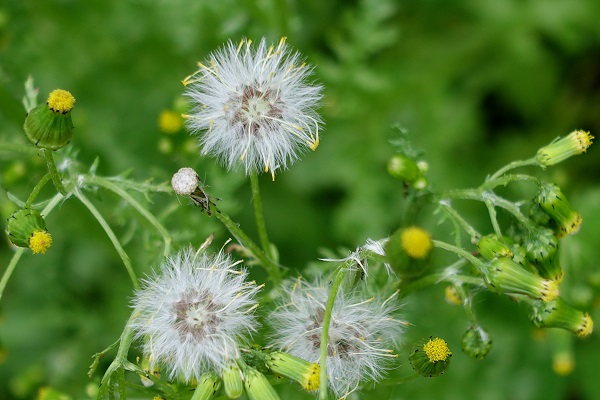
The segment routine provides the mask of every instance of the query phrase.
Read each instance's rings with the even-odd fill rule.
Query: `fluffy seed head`
[[[186,95],[190,98],[193,108],[186,124],[193,133],[198,135],[202,154],[215,155],[228,169],[240,162],[247,174],[263,171],[271,173],[273,177],[277,168],[286,168],[288,163],[298,158],[299,152],[304,148],[315,150],[319,143],[320,118],[315,110],[321,98],[321,86],[311,84],[307,81],[313,69],[303,62],[300,55],[291,51],[282,38],[277,46],[268,46],[264,38],[254,47],[251,40],[244,39],[237,45],[230,41],[222,48],[210,54],[207,61],[198,63],[199,70],[182,81],[187,86]]]
[[[390,347],[395,346],[400,338],[405,323],[395,319],[390,315],[398,308],[392,298],[382,302],[374,298],[367,298],[356,291],[345,293],[340,289],[336,298],[332,313],[327,350],[327,374],[330,387],[337,397],[343,397],[355,390],[362,381],[379,379],[390,365],[389,361],[397,356]],[[272,314],[270,320],[273,326],[272,342],[276,348],[313,363],[319,362],[323,322],[329,290],[328,285],[318,282],[310,284],[299,280],[286,284],[282,304]]]
[[[189,248],[164,261],[160,271],[144,281],[143,288],[136,293],[132,303],[137,315],[131,324],[138,338],[144,339],[143,353],[150,359],[151,367],[159,363],[170,379],[180,377],[187,381],[200,378],[208,370],[220,371],[232,360],[239,358],[238,343],[254,330],[257,324],[253,314],[256,304],[253,299],[259,288],[252,282],[246,282],[247,272],[235,269],[235,265],[229,257],[221,252],[214,255],[200,254]]]

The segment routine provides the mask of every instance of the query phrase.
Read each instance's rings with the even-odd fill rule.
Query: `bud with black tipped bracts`
[[[207,400],[213,397],[220,387],[221,381],[217,375],[217,374],[211,371],[203,374],[200,378],[197,386],[190,400]]]
[[[575,211],[562,192],[558,185],[552,184],[541,184],[536,200],[544,211],[550,216],[555,223],[557,228],[556,235],[559,239],[567,235],[577,233],[579,230],[582,220],[581,215]]]
[[[564,276],[564,272],[561,267],[558,254],[557,254],[552,257],[544,262],[540,263],[536,263],[532,264],[537,271],[540,276],[544,278],[556,281],[561,283]]]
[[[544,228],[539,228],[530,232],[525,239],[524,244],[527,254],[527,258],[533,263],[541,264],[546,262],[556,255],[558,244],[558,240],[551,229]]]
[[[433,247],[433,243],[429,232],[417,226],[412,226],[400,229],[395,232],[384,245],[385,256],[392,267],[399,277],[415,277],[421,275],[425,270],[427,264],[427,260]]]
[[[242,373],[239,367],[233,362],[232,362],[224,368],[222,372],[222,378],[225,394],[231,399],[237,399],[243,394],[244,388],[243,384]]]
[[[583,312],[572,307],[561,298],[559,297],[554,300],[546,303],[540,302],[533,302],[530,317],[533,323],[539,327],[553,327],[565,329],[581,337],[588,336],[593,330],[593,321],[588,313]]]
[[[538,150],[536,157],[540,166],[545,167],[551,166],[559,163],[573,156],[584,153],[589,147],[591,145],[594,138],[590,133],[581,130],[577,130],[572,132],[567,136],[556,140]]]
[[[491,261],[484,273],[484,280],[490,289],[501,294],[519,294],[528,296],[534,299],[539,299],[545,302],[553,301],[558,296],[559,292],[558,287],[558,282],[551,280],[545,279],[526,270],[522,266],[507,258],[498,258]]]
[[[63,147],[69,143],[73,135],[74,128],[71,116],[71,111],[75,102],[75,98],[67,91],[58,89],[51,92],[45,104],[41,104],[32,109],[28,114],[24,123],[24,130],[27,137],[33,144],[41,148],[53,150],[57,150]]]
[[[484,329],[479,326],[470,326],[464,334],[463,334],[461,343],[463,352],[472,358],[483,359],[490,352],[492,345],[492,341],[490,336]]]
[[[34,254],[45,253],[52,243],[52,238],[46,227],[45,220],[37,210],[26,208],[17,211],[9,218],[6,231],[9,238],[12,243],[17,246],[30,248]]]
[[[526,249],[522,246],[516,243],[510,245],[510,250],[512,254],[510,258],[517,264],[524,268],[528,268],[530,264],[527,257],[527,253]]]
[[[418,178],[420,174],[419,169],[416,162],[411,158],[405,155],[401,154],[397,154],[392,157],[388,162],[387,168],[390,175],[395,178],[403,180],[409,183],[414,182]]]
[[[320,368],[319,364],[309,362],[303,359],[284,352],[277,351],[269,354],[269,357],[266,363],[270,370],[276,374],[280,375],[300,383],[305,390],[310,391],[318,390],[320,385]]]
[[[491,234],[482,237],[477,244],[479,252],[484,258],[488,260],[492,260],[498,257],[512,257],[512,252],[509,246],[504,241],[499,239],[496,234]]]
[[[414,350],[409,357],[409,360],[414,370],[419,374],[426,377],[433,377],[441,375],[448,369],[452,354],[446,342],[440,338],[429,337],[418,341]]]
[[[280,398],[273,387],[265,376],[253,367],[247,367],[244,372],[245,377],[244,382],[246,391],[250,400],[280,400]]]

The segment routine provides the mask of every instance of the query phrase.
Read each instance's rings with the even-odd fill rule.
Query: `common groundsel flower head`
[[[339,399],[356,390],[361,382],[368,380],[378,380],[390,366],[390,361],[397,357],[390,347],[396,346],[401,336],[405,322],[393,318],[392,314],[397,310],[397,304],[392,297],[384,301],[365,296],[359,289],[349,293],[340,289],[335,300],[331,316],[327,349],[327,374],[330,388]],[[298,279],[285,285],[282,303],[272,314],[270,320],[273,328],[272,345],[281,350],[311,362],[319,362],[323,323],[329,291],[329,286],[321,282],[308,283]]]
[[[296,160],[303,148],[316,149],[319,143],[319,129],[322,121],[315,110],[321,98],[321,86],[312,84],[307,81],[313,70],[303,61],[299,53],[292,52],[285,43],[285,38],[281,39],[277,46],[268,45],[264,37],[258,45],[253,45],[251,40],[243,38],[238,45],[230,41],[222,48],[210,54],[207,61],[198,63],[199,70],[182,81],[187,88],[185,93],[191,100],[193,107],[190,115],[186,115],[188,128],[200,138],[201,153],[214,155],[230,170],[240,161],[247,175],[261,171],[270,172],[273,177],[277,168],[287,168],[288,163]]]
[[[132,302],[135,315],[131,323],[137,338],[144,339],[143,352],[149,358],[151,368],[158,365],[167,372],[170,379],[177,377],[189,381],[193,378],[198,379],[209,370],[221,371],[228,363],[240,357],[238,344],[255,331],[257,324],[253,312],[257,305],[253,298],[259,289],[254,283],[246,281],[247,273],[236,268],[237,263],[221,251],[211,256],[188,248],[167,259],[161,266],[160,271],[145,280],[142,288],[136,292]]]

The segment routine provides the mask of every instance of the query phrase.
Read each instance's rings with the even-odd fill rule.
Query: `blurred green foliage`
[[[84,166],[99,158],[98,174],[115,175],[129,170],[132,179],[165,182],[181,166],[195,167],[225,210],[253,233],[250,191],[241,173],[227,173],[210,159],[201,159],[185,131],[170,136],[160,133],[156,120],[162,110],[172,108],[183,90],[180,81],[212,50],[230,39],[287,36],[290,45],[305,55],[325,89],[322,112],[326,125],[320,148],[271,182],[267,175],[261,180],[269,237],[278,247],[282,263],[297,271],[319,256],[319,248],[355,248],[367,239],[387,236],[401,224],[402,186],[385,172],[386,161],[392,155],[393,123],[407,129],[430,165],[430,184],[440,189],[476,186],[490,172],[512,160],[527,157],[555,137],[580,128],[600,136],[600,2],[593,0],[412,1],[376,0],[244,0],[85,0],[4,0],[0,5],[0,142],[23,142],[23,82],[32,74],[43,100],[53,88],[69,89],[78,100],[73,115],[76,132],[72,144]],[[90,357],[116,340],[127,318],[131,284],[115,251],[97,223],[79,203],[68,200],[47,219],[55,243],[45,256],[24,255],[1,301],[0,342],[8,352],[0,365],[0,399],[33,399],[40,387],[50,385],[77,398],[85,398]],[[440,378],[414,380],[398,386],[381,386],[363,396],[384,399],[440,398],[449,399],[600,399],[597,380],[600,345],[597,334],[572,342],[577,364],[571,376],[559,377],[552,370],[550,331],[534,331],[523,307],[494,295],[477,296],[478,317],[494,339],[494,347],[485,361],[473,360],[460,352],[460,339],[467,323],[461,310],[444,302],[443,287],[436,286],[411,296],[403,311],[412,325],[405,341],[407,354],[411,342],[429,334],[445,337],[455,354],[449,371]],[[600,237],[600,151],[597,144],[584,155],[544,172],[545,179],[558,182],[584,217],[581,233],[565,240],[563,255],[568,299],[600,321],[600,276],[596,238]],[[139,276],[160,261],[160,238],[136,212],[101,190],[93,199],[125,244]],[[189,242],[198,245],[214,230],[217,246],[229,237],[215,219],[166,195],[156,195],[151,209],[167,226],[180,246]],[[0,150],[0,212],[3,224],[14,208],[6,191],[24,199],[45,170],[38,153],[20,154]],[[484,210],[469,203],[457,207],[474,216],[473,224],[488,232]],[[423,213],[419,220],[436,235],[446,235],[447,227],[438,227],[434,216]],[[13,253],[5,239],[0,244],[0,269],[4,269]],[[282,389],[282,398],[311,398],[291,386]],[[402,353],[398,377],[411,373]]]

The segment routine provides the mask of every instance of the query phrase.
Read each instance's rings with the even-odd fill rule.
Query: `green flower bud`
[[[546,262],[555,256],[558,246],[558,240],[551,229],[541,228],[529,233],[524,243],[527,253],[527,258],[533,263],[541,264]]]
[[[51,92],[45,105],[41,104],[32,109],[27,116],[24,123],[24,130],[27,137],[33,144],[39,147],[54,150],[60,149],[69,143],[73,135],[74,129],[70,112],[75,104],[75,98],[67,91],[59,89]]]
[[[433,247],[431,236],[427,231],[417,226],[398,229],[384,245],[385,254],[388,261],[396,273],[401,277],[416,277],[422,274],[425,270],[427,259]]]
[[[488,260],[492,260],[498,257],[512,257],[512,252],[507,244],[499,240],[496,234],[491,234],[482,237],[477,244],[479,252],[484,258]]]
[[[574,210],[560,189],[558,185],[552,184],[542,184],[536,199],[542,208],[555,222],[558,230],[556,235],[559,239],[567,235],[577,233],[580,227],[582,220],[581,215]]]
[[[473,358],[482,359],[490,352],[492,345],[492,341],[488,333],[479,326],[470,326],[463,335],[461,343],[463,352]]]
[[[594,137],[589,132],[585,132],[581,130],[575,130],[567,136],[563,138],[559,138],[548,145],[541,148],[537,153],[537,159],[540,166],[545,167],[551,166],[561,162],[570,157],[584,153],[591,144]]]
[[[223,369],[222,377],[225,394],[231,399],[237,399],[242,395],[244,390],[242,377],[242,373],[238,366],[234,363],[232,363]]]
[[[416,162],[411,158],[405,155],[401,154],[397,154],[392,157],[388,162],[388,172],[392,177],[400,179],[410,183],[415,181],[419,175],[419,169]]]
[[[561,267],[558,255],[556,255],[545,261],[545,262],[533,264],[539,275],[544,278],[556,281],[560,283],[563,279],[564,273]]]
[[[21,247],[29,247],[34,254],[45,253],[52,243],[52,239],[46,228],[45,222],[40,213],[36,210],[26,208],[17,211],[9,218],[6,231],[11,242],[15,245]]]
[[[518,264],[524,268],[530,267],[529,266],[529,261],[527,257],[527,253],[526,249],[522,246],[518,244],[513,244],[510,246],[510,250],[513,256],[509,257],[517,264]]]
[[[211,371],[204,374],[200,377],[199,382],[190,400],[207,400],[214,396],[220,387],[221,382],[217,374]]]
[[[559,295],[558,282],[542,278],[535,274],[524,269],[522,266],[507,258],[498,258],[491,261],[488,268],[485,272],[484,279],[490,290],[495,291],[501,294],[520,294],[528,296],[534,299],[539,299],[545,302],[551,301]]]
[[[305,390],[310,391],[318,390],[320,385],[320,364],[312,363],[284,352],[274,352],[269,355],[270,356],[267,362],[269,369],[276,374],[280,375],[300,383]]]
[[[245,378],[244,382],[247,394],[250,400],[280,400],[280,398],[275,390],[264,375],[254,368],[252,367],[247,367],[245,371]]]
[[[441,375],[448,369],[452,354],[447,344],[443,339],[430,337],[421,340],[416,344],[415,349],[409,357],[409,360],[414,370],[419,374],[426,377],[433,377]]]
[[[593,330],[593,321],[588,313],[585,313],[572,307],[559,297],[554,300],[546,303],[540,302],[533,302],[530,317],[533,323],[539,327],[553,327],[565,329],[581,337],[588,336]]]

